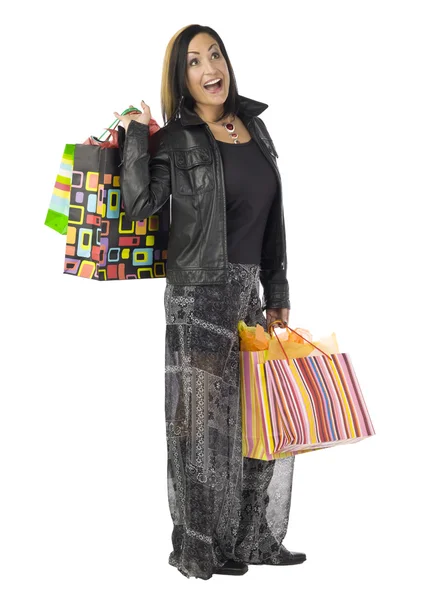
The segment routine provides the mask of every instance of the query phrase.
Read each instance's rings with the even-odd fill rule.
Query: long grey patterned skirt
[[[167,283],[164,297],[166,321],[165,375],[165,406],[168,458],[168,497],[173,526],[172,540],[173,548],[168,562],[185,576],[207,579],[228,559],[240,560],[250,564],[259,564],[266,559],[278,564],[288,524],[293,476],[294,456],[270,461],[252,459],[242,456],[242,426],[240,400],[239,336],[237,326],[240,319],[250,326],[259,323],[266,329],[266,319],[262,310],[259,292],[259,265],[229,263],[229,282],[222,285],[176,285]]]

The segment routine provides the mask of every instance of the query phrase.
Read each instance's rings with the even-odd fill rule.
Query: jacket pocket
[[[175,176],[175,190],[182,195],[193,195],[203,193],[214,189],[215,183],[211,152],[208,148],[203,148],[197,147],[184,150],[174,150]]]

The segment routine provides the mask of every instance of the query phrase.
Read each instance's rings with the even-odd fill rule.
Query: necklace
[[[228,133],[230,138],[233,139],[234,144],[239,144],[238,135],[239,134],[235,132],[235,124],[234,126],[235,117],[232,122],[226,122],[222,124]]]
[[[221,124],[226,130],[228,133],[230,138],[233,140],[234,144],[239,144],[238,135],[235,130],[235,126],[234,122],[235,120],[235,116],[232,122],[225,122]],[[205,121],[206,123],[210,124],[213,122],[209,122]]]

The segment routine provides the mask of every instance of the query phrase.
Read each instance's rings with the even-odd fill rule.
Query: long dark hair
[[[181,29],[174,35],[167,46],[164,60],[161,87],[161,110],[165,126],[170,121],[176,119],[181,101],[185,103],[186,107],[193,109],[195,100],[189,91],[186,82],[187,58],[188,47],[191,39],[199,33],[207,33],[217,41],[221,51],[226,61],[230,77],[228,97],[224,103],[222,114],[215,120],[218,121],[227,117],[231,114],[237,114],[239,106],[238,91],[234,72],[223,42],[215,30],[210,27],[197,24],[192,24]]]

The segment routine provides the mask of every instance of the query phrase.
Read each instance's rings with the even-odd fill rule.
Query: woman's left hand
[[[271,322],[277,320],[281,322],[282,327],[289,322],[289,316],[290,308],[270,308],[266,309],[267,331]],[[274,324],[277,326],[280,326],[279,322]]]

